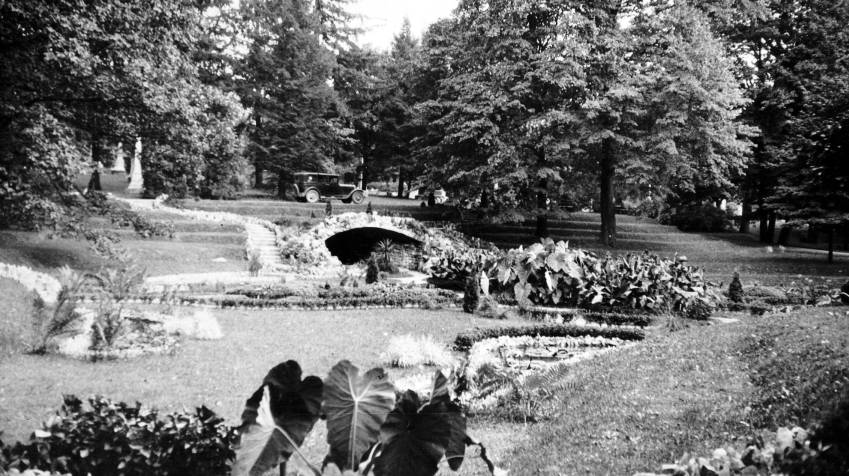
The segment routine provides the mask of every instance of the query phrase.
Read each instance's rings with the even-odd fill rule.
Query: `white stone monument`
[[[136,140],[135,149],[135,154],[134,152],[130,173],[129,185],[126,191],[133,192],[138,192],[142,191],[144,187],[140,159],[142,148],[142,144],[140,138]]]
[[[110,171],[112,173],[126,172],[125,169],[124,152],[123,147],[121,142],[119,142],[115,150],[115,158],[114,163]]]

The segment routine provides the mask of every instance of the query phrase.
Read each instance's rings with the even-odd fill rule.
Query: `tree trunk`
[[[263,186],[263,173],[262,167],[260,164],[260,157],[256,157],[256,149],[254,149],[255,181],[255,188],[259,188]],[[257,112],[258,100],[255,103],[255,109],[254,113],[255,127],[257,132],[261,130],[262,122],[261,115]],[[278,194],[280,193],[278,190]]]
[[[841,232],[843,241],[843,250],[845,251],[849,251],[849,225],[848,227],[845,223],[841,228]]]
[[[759,241],[763,243],[767,243],[768,219],[768,212],[764,209],[763,200],[760,200],[759,205]]]
[[[263,185],[263,170],[261,166],[257,163],[255,163],[255,188],[261,188]]]
[[[833,263],[834,245],[834,241],[835,229],[833,225],[830,225],[828,231],[828,263]]]
[[[488,191],[485,187],[481,193],[480,207],[486,209],[484,208],[488,208],[490,204],[490,200]]]
[[[750,200],[746,197],[744,197],[742,205],[742,212],[740,224],[739,228],[739,232],[744,234],[748,234],[750,229],[749,224],[749,219],[751,215],[752,211],[752,206]]]
[[[547,187],[547,181],[541,178],[539,186],[540,187],[537,193],[537,207],[538,213],[536,223],[536,236],[539,238],[543,238],[548,237],[549,233],[548,231],[547,212],[547,195],[545,191]]]
[[[601,225],[601,240],[602,244],[612,247],[616,247],[616,224],[614,198],[613,181],[615,170],[614,158],[609,150],[609,146],[605,144],[601,159],[600,182],[600,203]]]
[[[776,214],[773,212],[768,213],[767,237],[767,242],[771,245],[774,241],[775,234],[776,218]]]
[[[400,198],[403,196],[404,192],[404,178],[405,180],[403,168],[399,168],[398,186],[398,190],[397,197]]]
[[[287,180],[284,172],[279,170],[278,175],[278,182],[277,186],[278,190],[278,197],[282,199],[286,199]]]
[[[818,241],[818,230],[816,226],[812,224],[809,224],[808,227],[806,240],[809,244],[810,243],[816,244]]]

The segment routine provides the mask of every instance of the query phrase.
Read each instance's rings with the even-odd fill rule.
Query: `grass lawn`
[[[674,462],[686,452],[709,456],[713,449],[735,442],[741,445],[759,429],[774,430],[780,425],[800,424],[808,427],[836,405],[840,395],[849,395],[849,351],[846,347],[849,321],[841,308],[838,315],[829,310],[805,310],[791,315],[760,317],[733,315],[742,322],[709,326],[697,325],[672,333],[657,327],[645,342],[577,365],[565,381],[567,390],[562,396],[561,414],[552,421],[531,426],[515,426],[506,436],[523,435],[506,455],[512,474],[631,474],[642,471],[658,471],[661,464]],[[819,344],[833,349],[824,362],[811,358]],[[770,345],[753,350],[753,337]],[[766,413],[779,417],[770,420],[761,415],[768,404]]]
[[[146,268],[149,275],[183,273],[242,271],[247,269],[244,247],[238,244],[200,243],[175,240],[131,239],[123,239],[119,245],[130,251],[140,265]],[[77,270],[96,271],[108,264],[107,260],[94,254],[85,240],[53,239],[47,238],[40,234],[31,232],[0,232],[0,262],[29,266],[40,271],[49,271],[67,265]],[[224,258],[226,262],[215,262],[215,258]]]
[[[150,276],[169,274],[209,272],[247,271],[247,262],[243,245],[149,240],[122,240],[122,246],[131,252],[141,266],[145,267]],[[225,262],[213,261],[218,258],[225,258]]]
[[[565,378],[557,416],[549,421],[530,425],[479,418],[470,421],[470,432],[486,444],[497,463],[514,474],[624,474],[659,470],[661,464],[677,460],[685,451],[707,456],[712,449],[752,435],[758,430],[789,424],[808,426],[828,415],[849,392],[849,317],[844,308],[810,308],[787,315],[759,317],[734,314],[741,322],[718,325],[692,324],[686,329],[671,333],[661,326],[652,327],[646,341],[578,364]],[[166,412],[205,404],[235,424],[245,401],[271,366],[288,359],[299,360],[306,374],[324,376],[339,359],[349,359],[362,368],[380,365],[390,337],[402,334],[428,334],[448,345],[458,333],[475,326],[501,326],[506,322],[475,318],[456,311],[388,310],[321,312],[236,310],[213,310],[225,333],[221,341],[186,341],[174,356],[154,356],[131,361],[88,363],[58,357],[22,355],[32,311],[31,296],[16,283],[0,279],[0,426],[6,442],[24,438],[61,405],[61,395],[71,393],[85,398],[99,393],[115,400],[138,401]],[[675,235],[668,244],[688,257],[690,264],[703,267],[710,279],[727,284],[735,270],[740,272],[744,283],[801,284],[807,279],[839,286],[849,275],[849,260],[843,257],[828,265],[824,256],[800,253],[769,253],[757,243],[721,235],[686,235],[664,230]],[[151,275],[209,271],[245,271],[243,245],[192,241],[127,239],[121,244],[135,254]],[[0,261],[48,270],[67,264],[77,269],[95,270],[104,264],[83,241],[41,238],[37,233],[0,232]],[[236,235],[238,231],[156,214],[150,218],[172,219],[185,237],[219,233]],[[326,449],[322,422],[304,444],[309,460],[320,463]],[[205,201],[202,206],[245,213],[266,204]],[[482,463],[473,459],[462,474],[484,474]],[[410,371],[392,370],[394,378]],[[622,223],[639,225],[639,221],[624,219]]]
[[[235,424],[240,416],[244,402],[259,385],[267,371],[279,362],[294,358],[300,362],[306,375],[314,374],[324,378],[332,366],[341,359],[349,359],[361,368],[382,365],[381,357],[391,336],[405,334],[430,335],[447,346],[459,332],[477,326],[503,325],[505,321],[474,318],[459,311],[376,310],[370,311],[320,312],[246,311],[214,311],[225,337],[218,341],[187,340],[174,356],[153,356],[131,361],[90,363],[53,356],[16,355],[0,360],[0,419],[3,423],[4,440],[12,441],[24,438],[61,405],[61,395],[70,393],[83,397],[100,394],[116,400],[139,401],[167,412],[205,404]],[[314,433],[307,442],[306,451],[314,462],[321,462],[325,449],[323,431]]]

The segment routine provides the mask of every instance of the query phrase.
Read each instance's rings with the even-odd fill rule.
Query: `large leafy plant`
[[[283,468],[294,452],[299,454],[315,476],[323,474],[318,468],[307,461],[299,451],[300,446],[320,416],[326,418],[329,451],[322,466],[326,474],[345,474],[387,476],[394,475],[433,476],[444,459],[455,472],[461,466],[467,445],[480,445],[466,433],[466,418],[458,404],[451,399],[448,380],[440,371],[435,374],[429,395],[421,396],[410,390],[397,396],[383,369],[375,368],[361,374],[359,369],[344,359],[333,367],[324,382],[314,375],[301,379],[301,367],[293,360],[272,368],[262,385],[247,402],[232,472],[233,476],[260,475],[277,466]],[[481,446],[481,455],[490,471],[494,473],[494,466],[486,457],[485,449]]]
[[[680,260],[664,258],[646,253],[626,256],[601,258],[590,252],[569,248],[567,243],[547,239],[527,247],[510,250],[493,268],[499,292],[513,297],[523,308],[535,305],[565,305],[586,308],[626,308],[650,311],[685,310],[697,300],[710,304],[713,295],[700,270],[688,266]]]

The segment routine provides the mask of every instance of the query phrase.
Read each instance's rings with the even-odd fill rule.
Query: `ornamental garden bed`
[[[315,282],[290,286],[279,284],[240,286],[227,290],[225,286],[216,286],[216,292],[202,292],[210,286],[193,286],[187,289],[165,290],[160,292],[134,293],[124,299],[131,303],[162,304],[224,308],[327,310],[377,308],[424,308],[457,307],[461,296],[453,292],[414,285],[380,283],[360,286],[332,286]],[[95,293],[80,293],[75,296],[77,301],[85,303],[95,301],[99,296]]]
[[[550,405],[558,398],[561,382],[572,364],[595,357],[606,352],[643,339],[644,333],[636,329],[613,327],[594,327],[570,325],[535,325],[535,326],[501,327],[478,329],[458,335],[455,341],[455,349],[468,352],[465,365],[459,372],[463,383],[459,388],[460,400],[474,414],[483,414],[527,422],[549,418]]]
[[[641,330],[632,328],[612,327],[593,327],[570,325],[543,325],[511,326],[479,328],[458,334],[454,341],[454,349],[461,351],[469,350],[476,343],[488,339],[503,337],[516,337],[527,336],[550,337],[594,337],[615,338],[630,341],[639,341],[645,339],[645,333]]]

